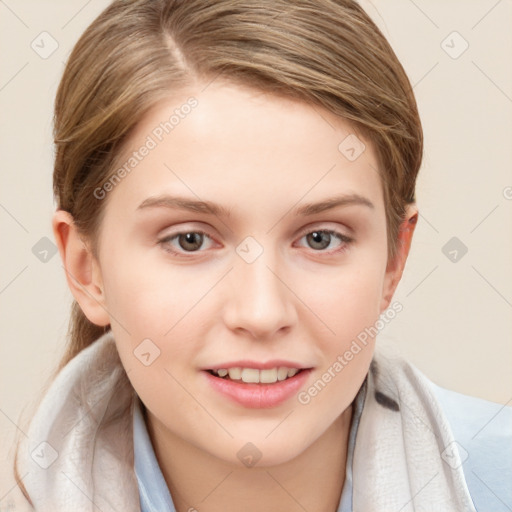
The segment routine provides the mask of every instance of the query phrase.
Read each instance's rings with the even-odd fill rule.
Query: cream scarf
[[[133,411],[135,395],[120,360],[110,331],[81,352],[60,372],[39,406],[19,453],[20,473],[37,512],[140,512],[137,480],[133,468]],[[440,455],[453,441],[451,430],[430,389],[425,377],[401,358],[386,356],[377,352],[366,382],[366,392],[354,450],[352,472],[354,512],[475,512],[456,451],[450,452],[450,466]]]
[[[375,355],[368,375],[366,396],[357,432],[353,458],[352,475],[354,512],[476,512],[467,487],[460,459],[450,427],[432,391],[428,380],[412,365],[396,354],[379,350]]]

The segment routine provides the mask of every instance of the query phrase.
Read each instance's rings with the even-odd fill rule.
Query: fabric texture
[[[37,512],[97,512],[136,512],[140,510],[138,488],[133,469],[133,441],[132,410],[135,394],[121,363],[110,331],[81,352],[62,369],[44,397],[32,421],[19,453],[20,474],[25,476],[23,481]]]
[[[37,511],[138,511],[146,489],[134,471],[134,420],[138,399],[121,364],[111,331],[78,354],[57,376],[38,408],[19,453],[20,474]],[[356,512],[399,510],[403,512],[415,511],[458,512],[475,510],[465,480],[460,453],[452,449],[455,439],[430,383],[420,372],[400,357],[383,354],[377,351],[359,399],[358,431],[350,430],[355,438],[353,460],[346,462],[349,470],[339,510],[345,511],[350,504]],[[152,451],[136,455],[143,462],[150,463]]]
[[[427,381],[421,373],[399,356],[381,353],[374,358],[368,377],[368,391],[359,424],[353,462],[353,507],[355,511],[376,512],[395,510],[403,512],[423,511],[450,512],[475,512],[474,506],[467,487],[459,455],[456,449],[449,454],[454,464],[448,465],[442,455],[455,441],[447,420]]]
[[[456,463],[450,458],[451,450],[456,450],[459,454],[467,485],[476,508],[480,512],[512,512],[512,408],[507,406],[452,391],[431,383],[432,388],[449,422],[455,440],[445,454],[446,463],[451,466]]]

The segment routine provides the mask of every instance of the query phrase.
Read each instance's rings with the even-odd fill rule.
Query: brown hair
[[[407,204],[415,202],[415,184],[422,158],[423,134],[412,87],[403,68],[385,37],[361,7],[353,0],[116,0],[97,17],[80,38],[69,57],[56,97],[54,120],[55,155],[54,192],[58,207],[71,213],[78,229],[90,242],[93,254],[97,256],[97,238],[106,201],[98,201],[93,191],[107,182],[115,171],[115,163],[129,134],[149,109],[170,93],[199,81],[208,83],[220,75],[234,83],[301,100],[326,109],[350,123],[354,130],[372,143],[377,153],[386,209],[388,259],[393,260],[397,254],[399,230]],[[70,321],[67,348],[55,374],[71,359],[108,329],[92,324],[74,301]],[[17,472],[15,464],[16,479],[28,499]]]

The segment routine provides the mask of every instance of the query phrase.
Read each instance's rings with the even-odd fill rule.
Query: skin
[[[160,103],[139,123],[118,161],[123,162],[171,112],[193,95],[199,103],[109,194],[99,236],[98,259],[94,258],[86,241],[79,236],[68,212],[56,211],[52,224],[71,290],[89,320],[99,325],[111,325],[122,362],[135,389],[148,411],[147,426],[162,471],[178,511],[196,510],[336,511],[344,481],[348,435],[352,413],[352,402],[367,373],[374,349],[374,339],[305,406],[294,397],[271,409],[250,409],[234,403],[210,388],[200,368],[238,359],[265,361],[281,357],[314,368],[302,390],[309,388],[343,354],[361,331],[373,324],[390,303],[405,265],[418,213],[415,205],[410,205],[400,233],[400,249],[396,260],[388,263],[384,201],[373,145],[361,137],[367,148],[355,161],[349,161],[337,148],[347,135],[356,133],[347,122],[317,107],[217,80],[207,88],[201,83]],[[145,199],[166,193],[215,202],[232,211],[229,217],[160,207],[136,209]],[[293,209],[343,193],[356,193],[370,200],[374,208],[355,203],[305,217],[296,216]],[[160,349],[160,356],[146,367],[132,353],[147,337]],[[263,248],[263,254],[249,264],[234,250],[249,235]],[[236,453],[250,441],[263,455],[253,468],[244,467]],[[329,228],[353,239],[351,244],[327,235],[324,247],[306,234]],[[195,245],[178,237],[160,244],[164,236],[204,230],[209,235]],[[182,257],[164,251],[164,246],[181,252]]]

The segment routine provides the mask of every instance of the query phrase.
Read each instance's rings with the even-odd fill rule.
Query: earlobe
[[[66,276],[67,283],[75,299],[88,319],[93,323],[100,326],[106,326],[111,322],[106,308],[100,268],[89,248],[80,235],[70,213],[62,210],[57,210],[53,217],[52,223],[54,235],[59,251]]]
[[[401,279],[411,245],[412,239],[418,218],[418,211],[415,205],[408,205],[407,212],[405,218],[400,227],[398,238],[397,251],[396,258],[392,261],[388,262],[384,282],[380,314],[389,307],[396,288]]]

